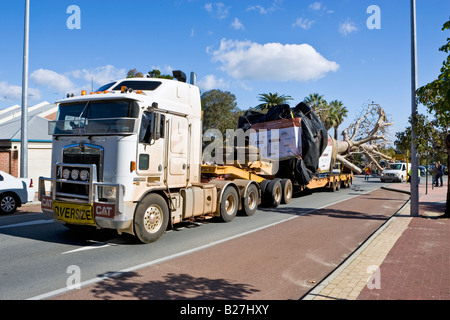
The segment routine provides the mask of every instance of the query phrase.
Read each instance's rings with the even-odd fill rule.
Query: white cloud
[[[301,82],[318,79],[324,77],[326,73],[338,70],[339,66],[336,62],[329,61],[322,56],[311,46],[307,44],[285,44],[275,43],[259,44],[254,42],[222,39],[219,49],[212,53],[214,62],[220,62],[222,65],[221,69],[235,79],[244,80],[297,81]]]
[[[299,27],[305,30],[310,29],[312,25],[315,21],[311,20],[310,20],[307,18],[297,18],[296,22],[295,22],[291,25],[294,27]]]
[[[226,7],[224,3],[218,2],[216,3],[206,3],[205,6],[206,11],[210,13],[214,18],[223,19],[227,18],[229,14],[229,11],[231,7]]]
[[[7,81],[4,81],[0,82],[0,100],[13,101],[20,99],[21,99],[22,95],[22,87],[20,86],[12,85],[7,82]],[[28,88],[28,93],[29,99],[34,100],[39,100],[41,97],[40,91],[37,89],[32,88]]]
[[[358,29],[354,23],[349,19],[346,20],[346,21],[340,24],[339,28],[339,32],[345,36],[346,36],[358,30]]]
[[[198,81],[198,85],[201,90],[207,91],[209,90],[222,88],[223,89],[228,87],[228,86],[225,81],[221,78],[217,79],[215,75],[207,75]]]
[[[322,3],[318,1],[315,2],[310,4],[309,8],[310,10],[319,12],[319,14],[324,14],[322,13],[331,14],[335,12],[332,10],[328,10],[326,6]]]
[[[322,10],[320,9],[324,8],[321,2],[315,2],[311,4],[310,4],[309,8],[312,10],[317,11]]]
[[[256,11],[263,15],[272,13],[273,12],[279,9],[280,7],[281,0],[274,0],[271,6],[267,8],[259,5],[251,6],[246,9],[246,11]]]
[[[82,79],[90,83],[93,79],[94,83],[99,85],[103,85],[115,80],[121,79],[126,77],[126,69],[119,69],[111,65],[107,65],[91,69],[87,69],[75,70],[69,73],[73,77],[78,79]]]
[[[36,70],[30,75],[30,79],[38,86],[45,86],[50,89],[55,90],[59,92],[65,92],[73,88],[74,86],[73,82],[65,75],[59,74],[51,70],[41,68],[41,69]]]
[[[245,29],[244,25],[240,22],[238,18],[235,18],[232,23],[231,26],[236,30],[243,30]]]

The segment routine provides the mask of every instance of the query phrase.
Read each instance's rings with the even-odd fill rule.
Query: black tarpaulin
[[[301,118],[302,157],[297,157],[286,160],[280,161],[279,170],[277,176],[281,178],[289,178],[301,185],[307,185],[316,174],[318,169],[319,159],[326,147],[328,142],[328,135],[325,127],[319,118],[307,103],[301,102],[295,108],[291,108],[286,104],[274,106],[265,114],[251,110],[247,111],[244,115],[239,118],[238,127],[245,131],[251,128],[253,124],[272,121],[280,119]]]

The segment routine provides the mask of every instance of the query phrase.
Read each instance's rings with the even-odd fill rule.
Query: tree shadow
[[[162,280],[157,280],[146,282],[141,275],[135,272],[127,272],[118,274],[113,272],[99,275],[99,277],[110,277],[105,280],[97,284],[90,290],[96,299],[107,300],[175,300],[240,300],[260,291],[247,284],[236,283],[223,279],[210,279],[203,277],[194,277],[188,274],[181,274],[169,273],[164,276]]]

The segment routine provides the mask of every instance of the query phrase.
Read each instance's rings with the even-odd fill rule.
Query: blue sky
[[[293,107],[311,93],[320,93],[327,101],[342,100],[349,111],[347,119],[340,129],[345,129],[362,110],[364,105],[372,101],[380,104],[395,123],[390,134],[404,130],[411,112],[410,75],[410,0],[300,0],[232,1],[176,0],[172,1],[140,0],[119,1],[115,0],[30,0],[29,106],[44,101],[53,102],[65,96],[67,92],[77,93],[84,89],[91,90],[93,78],[94,89],[111,80],[125,77],[127,71],[134,68],[144,73],[156,68],[167,74],[178,68],[188,74],[192,71],[196,72],[202,93],[213,88],[235,93],[239,108],[245,110],[258,104],[258,94],[276,92],[294,97]],[[0,27],[3,32],[0,41],[0,109],[21,103],[24,1],[2,1]],[[418,56],[418,76],[419,86],[436,79],[445,56],[438,49],[450,35],[441,31],[442,25],[450,18],[450,0],[417,0]],[[374,11],[366,12],[371,5],[379,7],[379,29],[369,29],[367,23]],[[72,4],[79,8],[79,15],[68,9]],[[70,28],[79,22],[79,29]]]

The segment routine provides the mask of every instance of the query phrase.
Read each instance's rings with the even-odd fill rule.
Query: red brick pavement
[[[370,289],[366,286],[358,297],[358,300],[450,300],[450,219],[427,218],[444,212],[447,187],[428,189],[428,194],[425,194],[425,187],[421,186],[419,190],[419,217],[414,217],[408,226],[389,253],[380,267],[380,289]],[[402,184],[394,187],[408,189],[409,185]]]

